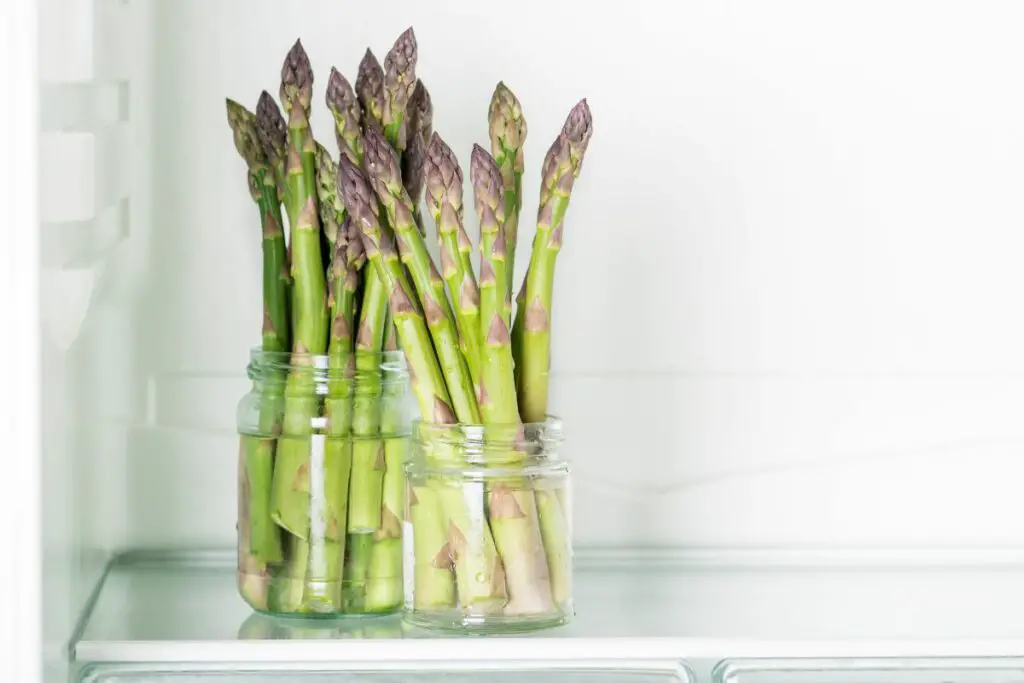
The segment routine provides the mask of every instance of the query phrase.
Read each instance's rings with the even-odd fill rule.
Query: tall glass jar
[[[347,614],[377,614],[394,612],[403,605],[402,540],[405,486],[402,468],[409,443],[408,372],[401,352],[368,353],[359,351],[345,356],[310,355],[253,350],[248,368],[251,390],[239,403],[237,418],[240,441],[238,472],[238,592],[255,611],[279,615],[328,616]]]
[[[410,459],[406,467],[407,504],[405,544],[406,582],[405,615],[416,626],[485,633],[527,631],[566,623],[573,614],[570,468],[558,451],[563,440],[561,420],[550,418],[543,423],[508,425],[439,425],[414,422]]]

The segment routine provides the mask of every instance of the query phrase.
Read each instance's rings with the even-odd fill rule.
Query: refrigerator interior
[[[1010,550],[1024,543],[1024,515],[1019,514],[1024,381],[1024,320],[1019,313],[1024,241],[1024,90],[1017,86],[1024,48],[1017,35],[1024,13],[1019,3],[815,2],[811,0],[607,4],[523,0],[507,8],[468,0],[375,4],[316,0],[42,0],[39,13],[41,337],[44,648],[52,672],[65,670],[65,649],[110,559],[123,552],[226,550],[234,543],[237,401],[248,387],[244,372],[248,349],[258,342],[260,321],[258,220],[224,116],[225,96],[253,107],[261,89],[276,93],[281,60],[300,36],[316,69],[313,132],[334,149],[322,91],[332,64],[351,76],[367,45],[381,56],[401,30],[413,24],[420,44],[419,73],[433,93],[436,126],[466,166],[472,142],[486,143],[486,106],[497,80],[512,86],[528,116],[524,217],[536,211],[539,161],[570,107],[585,95],[595,115],[595,135],[568,214],[554,309],[552,407],[565,420],[575,480],[575,543],[618,561],[697,549],[838,553],[854,549]],[[516,271],[523,276],[531,228],[524,225]]]

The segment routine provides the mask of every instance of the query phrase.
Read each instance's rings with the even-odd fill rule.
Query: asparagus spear
[[[285,244],[276,182],[256,136],[256,117],[237,102],[227,99],[227,114],[237,150],[247,164],[250,193],[259,210],[262,230],[263,274],[263,322],[262,347],[265,352],[285,352],[288,346],[287,280],[281,278],[285,265]],[[244,438],[244,450],[246,457],[246,481],[248,494],[246,502],[249,552],[261,563],[277,563],[283,558],[279,533],[271,517],[271,488],[275,443],[268,435],[277,433],[281,396],[278,384],[271,380],[265,384],[259,420],[260,435]]]
[[[400,156],[407,149],[408,127],[407,106],[416,84],[415,70],[418,57],[416,39],[412,26],[399,35],[391,50],[385,55],[384,66],[384,105],[381,119],[386,137]]]
[[[592,134],[592,117],[585,98],[572,109],[559,135],[547,153],[542,170],[542,185],[536,235],[517,314],[516,342],[520,344],[522,366],[517,376],[521,416],[525,422],[541,422],[547,418],[550,353],[550,319],[555,261],[562,242],[562,226],[574,181],[581,171],[583,157]],[[568,558],[571,552],[567,523],[558,497],[554,492],[538,490],[536,495],[542,536],[547,555],[553,598],[559,605],[571,596],[571,575],[568,570]]]
[[[472,268],[461,258],[460,244],[471,244],[463,226],[463,173],[453,152],[438,134],[434,131],[424,164],[427,204],[437,227],[440,244],[442,275],[447,285],[455,311],[460,340],[475,386],[480,386],[481,343],[479,317],[479,292]]]
[[[380,611],[397,607],[400,602],[401,585],[396,579],[402,562],[401,529],[396,513],[404,507],[404,492],[402,466],[404,440],[388,437],[384,442],[384,476],[381,511],[382,527],[375,533],[367,579],[366,607],[368,611]],[[409,119],[408,104],[416,82],[415,69],[417,58],[417,48],[414,34],[411,28],[401,34],[385,57],[383,88],[384,104],[381,121],[386,139],[400,157],[406,149],[408,141]],[[382,391],[381,432],[383,436],[399,434],[401,410],[397,402],[393,383],[389,382]],[[390,313],[385,328],[385,334],[393,349],[397,348],[397,336]],[[411,146],[413,167],[417,153],[422,158],[422,140],[415,140],[415,134]],[[418,226],[422,234],[422,222]]]
[[[384,206],[396,234],[401,260],[408,268],[419,299],[422,305],[458,420],[463,423],[479,424],[480,415],[473,389],[474,385],[464,358],[460,351],[453,318],[444,289],[444,284],[433,263],[423,238],[412,219],[411,200],[402,185],[398,161],[395,153],[378,130],[371,128],[364,133],[364,166],[370,183],[378,199]]]
[[[523,148],[527,134],[527,126],[520,103],[514,94],[503,82],[499,82],[492,96],[488,113],[491,150],[502,174],[505,200],[505,222],[504,226],[506,247],[507,273],[506,288],[507,308],[511,309],[511,293],[513,288],[515,255],[517,243],[518,225],[522,202],[522,176],[524,168]]]
[[[317,210],[315,148],[308,118],[312,90],[313,72],[300,40],[296,42],[283,63],[280,95],[288,116],[288,134],[285,163],[285,197],[291,232],[292,305],[294,310],[293,365],[297,368],[289,376],[286,383],[283,434],[274,471],[273,514],[276,522],[294,535],[288,573],[292,581],[281,606],[284,611],[297,611],[301,606],[303,589],[295,583],[305,577],[310,554],[310,473],[323,464],[309,462],[312,445],[312,425],[320,410],[314,382],[311,354],[320,356],[326,352],[328,318],[319,220]],[[324,558],[314,557],[314,566],[318,568]],[[321,547],[312,549],[317,553],[324,551]]]
[[[405,352],[412,379],[412,388],[424,420],[439,424],[454,424],[457,418],[441,367],[435,355],[423,313],[418,306],[390,236],[381,228],[377,203],[362,171],[343,157],[339,163],[339,186],[347,211],[360,226],[365,250],[372,266],[390,290],[390,305],[400,343]],[[447,518],[447,546],[425,547],[426,536],[416,535],[417,560],[425,555],[434,562],[417,562],[416,570],[430,577],[429,589],[416,597],[419,604],[442,605],[451,603],[450,585],[444,582],[444,562],[437,560],[447,555],[455,557],[460,604],[468,611],[488,610],[505,602],[503,570],[482,511],[465,498],[463,488],[439,486],[430,500],[439,504],[439,509],[419,507],[428,504],[426,495],[410,502],[410,506],[419,508],[412,518],[425,517],[436,522],[422,527],[433,532],[445,522],[441,510]],[[446,540],[435,533],[431,537],[437,541]]]
[[[515,389],[508,323],[504,311],[505,288],[504,265],[506,244],[504,238],[505,201],[501,170],[491,155],[478,145],[474,145],[471,158],[471,178],[475,199],[474,203],[481,230],[480,305],[483,344],[482,349],[481,410],[484,421],[502,442],[505,433],[520,422]],[[537,517],[536,503],[525,479],[491,482],[487,491],[489,515],[496,545],[504,563],[509,602],[505,609],[506,614],[542,614],[552,610],[551,584]],[[498,453],[507,463],[510,456]],[[500,450],[502,443],[492,445]]]
[[[559,135],[547,153],[542,169],[541,192],[536,231],[530,263],[525,283],[524,300],[516,315],[523,317],[522,368],[519,378],[518,392],[522,419],[527,422],[540,422],[546,419],[550,357],[550,314],[552,301],[555,261],[562,244],[563,220],[568,205],[573,184],[581,169],[583,157],[592,134],[592,117],[587,101],[583,99],[573,107]]]

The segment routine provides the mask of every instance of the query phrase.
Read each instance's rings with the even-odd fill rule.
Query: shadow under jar
[[[501,633],[527,631],[564,624],[573,615],[570,469],[558,451],[563,440],[561,420],[552,417],[542,423],[507,425],[442,425],[414,422],[409,463],[406,467],[407,497],[405,565],[406,581],[405,618],[416,626],[480,633]]]
[[[402,352],[356,352],[345,355],[316,355],[252,351],[248,371],[253,386],[238,406],[239,457],[238,470],[238,592],[255,611],[277,615],[326,616],[391,613],[401,608],[403,600],[402,541],[405,484],[402,470],[409,444],[408,375]]]

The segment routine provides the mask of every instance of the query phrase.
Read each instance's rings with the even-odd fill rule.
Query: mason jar
[[[563,439],[561,420],[553,417],[542,423],[507,425],[413,424],[410,458],[406,466],[407,500],[405,547],[405,619],[418,626],[470,632],[491,633],[527,631],[566,623],[573,615],[570,468],[559,452]]]
[[[342,356],[252,351],[248,370],[252,389],[240,401],[237,417],[240,445],[238,469],[238,589],[243,599],[256,611],[277,615],[316,616],[389,613],[400,609],[403,602],[402,541],[405,488],[403,470],[409,444],[408,375],[402,352],[373,353],[358,351]]]

